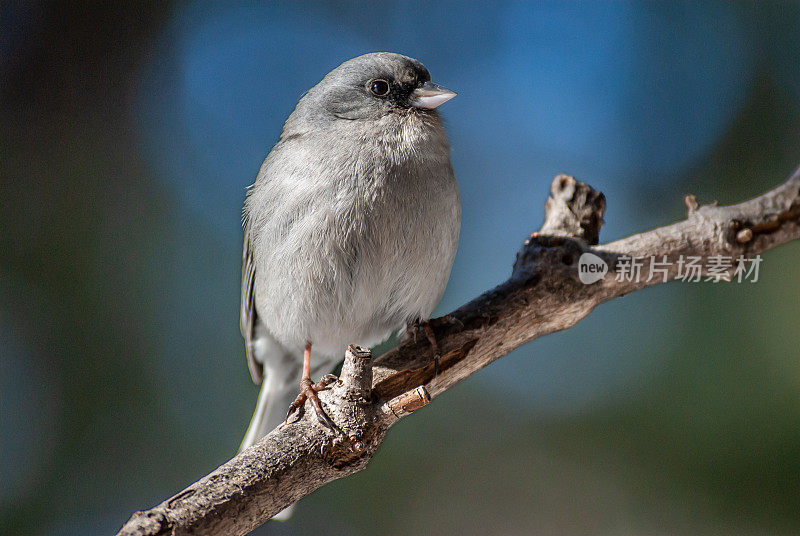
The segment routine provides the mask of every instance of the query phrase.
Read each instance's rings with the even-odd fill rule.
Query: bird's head
[[[433,83],[429,73],[423,64],[416,60],[400,54],[382,52],[363,55],[345,62],[329,73],[300,100],[296,112],[306,117],[326,116],[331,119],[360,120],[379,119],[390,114],[435,114],[435,108],[456,96],[455,92]]]

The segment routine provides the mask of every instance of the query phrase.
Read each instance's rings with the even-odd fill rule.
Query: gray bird
[[[257,384],[263,381],[256,408],[240,450],[250,446],[282,422],[309,399],[320,423],[336,428],[320,406],[316,393],[332,381],[331,373],[349,343],[373,347],[407,324],[427,321],[445,289],[457,247],[460,225],[460,196],[450,159],[448,142],[437,107],[457,94],[433,83],[427,70],[418,60],[394,53],[371,53],[349,60],[329,73],[300,99],[247,195],[243,211],[244,227],[243,270],[240,323],[251,376]],[[311,378],[328,374],[315,385]]]

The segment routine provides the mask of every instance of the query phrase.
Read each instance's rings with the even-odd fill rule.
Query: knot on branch
[[[524,247],[518,254],[513,270],[513,277],[533,277],[537,271],[537,267],[545,265],[552,267],[570,267],[575,265],[583,252],[590,246],[598,243],[600,230],[604,222],[603,218],[606,207],[605,197],[603,193],[569,175],[561,174],[555,177],[551,184],[550,194],[545,204],[545,220],[539,231],[531,234]]]
[[[421,385],[393,399],[386,403],[387,409],[393,413],[398,419],[403,417],[430,403],[431,397],[425,386]]]
[[[343,389],[341,395],[344,400],[356,405],[369,403],[371,398],[372,376],[372,357],[370,349],[354,345],[349,345],[346,351],[345,357],[340,378]]]
[[[537,235],[570,237],[584,239],[588,245],[596,245],[599,240],[599,232],[604,222],[603,218],[606,207],[605,197],[603,193],[569,175],[561,174],[555,177],[551,184],[550,193],[545,205],[545,220]]]
[[[737,219],[732,219],[729,226],[727,239],[729,243],[733,244],[744,245],[750,243],[757,237],[771,234],[780,230],[787,224],[799,225],[800,221],[800,201],[797,201],[784,210],[777,211],[773,213],[768,213],[758,221],[744,221]]]
[[[328,439],[323,446],[323,459],[335,469],[339,470],[366,462],[374,451],[367,446],[376,443],[373,436],[383,432],[374,426],[376,411],[372,398],[372,355],[370,349],[350,344],[346,351],[339,382],[323,399],[328,407],[331,416],[339,428],[337,435]]]

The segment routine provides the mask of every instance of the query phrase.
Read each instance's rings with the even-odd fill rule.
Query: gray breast
[[[254,238],[256,305],[259,317],[278,340],[288,348],[299,350],[310,339],[320,354],[339,355],[347,344],[375,345],[412,318],[428,318],[444,290],[456,250],[460,223],[460,198],[450,162],[447,141],[440,124],[414,122],[414,118],[403,118],[399,124],[372,125],[370,131],[362,131],[355,145],[345,135],[318,138],[300,137],[279,144],[264,164],[258,180],[248,198],[247,209]],[[355,153],[345,149],[349,146],[360,147]]]

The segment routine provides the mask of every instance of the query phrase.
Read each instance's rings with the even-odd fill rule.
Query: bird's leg
[[[424,331],[426,337],[432,349],[434,364],[434,377],[438,376],[439,366],[439,362],[441,358],[441,350],[434,332],[430,323],[430,321],[423,321],[419,319],[409,322],[409,326],[407,332],[412,334],[414,342],[416,342],[416,333],[421,330]]]
[[[437,339],[429,321],[423,321],[421,325],[431,346],[434,356],[434,378],[438,376],[439,368],[439,364],[441,357],[441,351]]]
[[[296,410],[300,416],[302,414],[306,400],[310,400],[318,421],[325,427],[333,431],[337,431],[339,429],[322,408],[317,393],[326,389],[330,385],[338,380],[336,376],[329,374],[325,375],[319,382],[313,383],[310,376],[310,370],[311,342],[306,342],[304,354],[303,368],[303,372],[300,384],[301,388],[300,392],[294,402],[290,405],[285,422],[289,422],[287,421]]]

